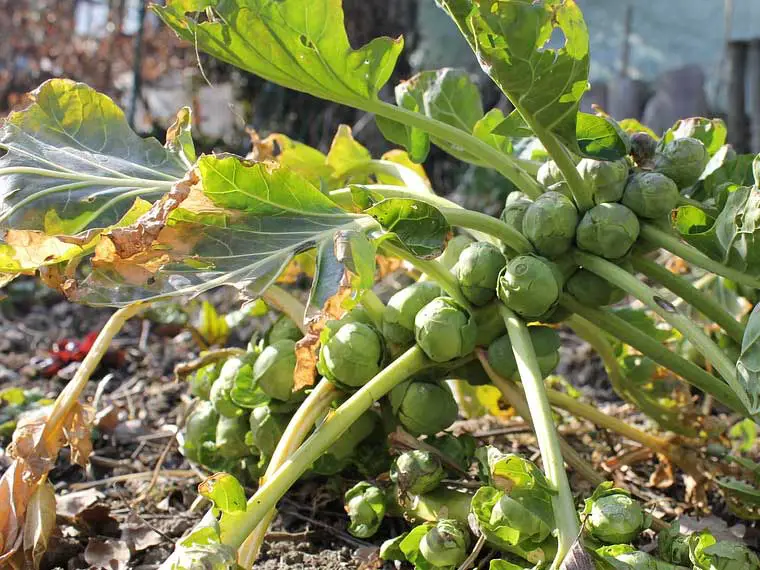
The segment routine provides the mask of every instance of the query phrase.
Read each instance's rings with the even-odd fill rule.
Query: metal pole
[[[729,72],[728,83],[728,112],[727,116],[728,136],[728,142],[732,144],[739,153],[746,152],[749,131],[747,122],[746,107],[746,75],[748,48],[748,41],[729,41],[728,46],[728,68]]]
[[[136,113],[136,109],[142,82],[141,72],[142,54],[142,46],[144,33],[146,9],[146,4],[147,0],[139,0],[138,15],[138,28],[134,40],[133,79],[133,84],[129,99],[127,120],[130,127],[134,128],[134,122]]]

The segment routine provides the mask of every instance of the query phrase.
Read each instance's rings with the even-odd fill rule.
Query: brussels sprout
[[[419,545],[420,552],[427,562],[437,567],[457,567],[464,561],[467,556],[470,543],[470,536],[469,532],[464,524],[454,519],[440,519],[424,536]]]
[[[236,459],[251,455],[251,449],[246,445],[245,440],[246,433],[249,431],[249,424],[248,419],[244,416],[240,416],[232,418],[221,415],[217,424],[216,431],[216,445],[219,456],[228,459]]]
[[[219,362],[215,362],[207,365],[195,371],[188,379],[190,387],[190,393],[194,396],[207,401],[210,397],[210,392],[211,388],[218,377],[221,366]]]
[[[321,348],[319,356],[320,372],[330,380],[343,388],[350,390],[359,388],[368,382],[380,371],[383,357],[383,344],[375,329],[365,324],[348,322],[338,329]]]
[[[707,531],[703,531],[689,536],[690,558],[695,570],[760,570],[760,560],[756,554],[743,544],[732,541],[718,541]]]
[[[637,501],[631,498],[629,493],[621,489],[613,488],[612,482],[605,482],[600,485],[585,503],[584,514],[588,515],[586,526],[592,536],[598,540],[608,544],[614,544],[631,542],[640,534],[642,530],[648,527],[652,518],[645,514]]]
[[[654,158],[657,146],[657,142],[650,134],[643,132],[638,132],[631,135],[631,155],[637,166],[644,168],[650,167]]]
[[[343,470],[351,461],[357,447],[373,433],[379,424],[379,416],[372,411],[366,411],[352,424],[350,429],[336,442],[313,464],[312,469],[317,474],[328,476],[336,474]]]
[[[509,336],[505,334],[492,342],[489,346],[487,352],[488,363],[499,376],[508,379],[514,378],[517,373],[517,363],[513,352],[513,348]]]
[[[216,429],[219,418],[219,414],[211,403],[206,401],[200,401],[185,422],[184,431],[184,437],[180,449],[181,453],[190,460],[205,464],[212,453],[215,445]]]
[[[601,161],[588,158],[583,158],[576,167],[582,179],[592,190],[594,203],[598,204],[610,202],[616,202],[621,199],[628,175],[629,165],[626,159],[614,161]]]
[[[468,471],[473,461],[475,450],[477,445],[475,440],[470,434],[463,434],[457,437],[447,433],[438,435],[436,438],[426,440],[429,444],[437,449],[459,466],[465,471]]]
[[[624,191],[622,203],[639,216],[643,218],[656,219],[670,214],[671,210],[676,207],[680,195],[676,185],[669,177],[657,172],[640,172],[630,177]]]
[[[447,375],[452,379],[465,381],[472,386],[487,385],[491,383],[490,379],[483,368],[479,361],[473,360],[449,370]]]
[[[582,304],[593,307],[605,306],[619,302],[625,297],[625,292],[617,287],[611,284],[603,278],[585,269],[580,269],[569,278],[565,285],[565,289]]]
[[[444,251],[436,260],[447,269],[451,270],[455,265],[464,249],[474,241],[471,238],[465,235],[458,235],[449,240]]]
[[[378,488],[367,482],[360,482],[346,492],[344,496],[345,504],[345,509],[350,519],[348,530],[351,535],[360,538],[368,538],[376,533],[385,515],[386,509],[384,493]]]
[[[507,198],[505,206],[501,213],[500,218],[504,223],[521,233],[523,232],[523,221],[525,214],[533,201],[523,194],[519,192],[512,192]],[[515,194],[519,194],[519,197],[511,199]]]
[[[427,304],[415,315],[415,338],[418,345],[430,359],[436,362],[444,362],[467,355],[474,350],[477,333],[477,326],[474,319],[465,308],[452,299],[445,297],[438,297]]]
[[[543,163],[540,167],[537,174],[537,179],[540,184],[546,187],[548,187],[564,181],[564,177],[557,164],[552,160]]]
[[[621,570],[689,570],[681,566],[676,566],[667,562],[662,561],[644,552],[637,550],[631,546],[626,544],[615,544],[617,545],[606,546],[596,549],[596,553],[609,563],[613,568]]]
[[[243,414],[244,410],[233,402],[230,394],[235,387],[238,375],[250,373],[252,354],[241,357],[230,358],[223,364],[218,377],[213,384],[210,391],[210,400],[219,414],[228,417],[237,417]]]
[[[572,201],[567,197],[557,192],[550,191],[540,195],[526,211],[523,221],[523,233],[531,242],[539,254],[552,258],[559,256],[568,251],[572,245],[578,220],[578,212]]]
[[[477,306],[484,305],[494,298],[498,276],[500,272],[506,264],[506,259],[497,247],[487,242],[476,242],[467,246],[463,251],[453,270],[464,296],[472,303]]]
[[[389,561],[406,561],[406,557],[400,547],[401,542],[409,535],[406,532],[402,534],[384,541],[380,547],[379,555],[382,560]]]
[[[508,307],[522,316],[528,318],[538,317],[546,313],[555,306],[558,301],[561,287],[557,273],[550,263],[536,256],[523,255],[511,259],[499,276],[497,290],[498,297]]]
[[[397,457],[391,466],[390,473],[391,480],[398,486],[400,491],[413,495],[422,495],[435,489],[445,477],[445,471],[438,458],[430,452],[419,450],[412,450],[403,453]]]
[[[547,326],[537,325],[531,325],[528,329],[542,376],[545,377],[552,373],[559,363],[560,357],[559,350],[561,343],[559,335],[553,328]]]
[[[431,281],[424,281],[415,283],[397,292],[389,299],[383,314],[382,332],[385,338],[391,343],[402,345],[406,345],[414,342],[414,320],[418,312],[427,304],[442,294],[440,286]]]
[[[658,149],[654,159],[654,169],[671,179],[680,188],[686,188],[696,183],[703,171],[709,159],[708,153],[703,143],[695,138],[686,137],[673,140]]]
[[[274,413],[271,409],[269,405],[263,405],[253,409],[249,417],[249,425],[251,432],[253,445],[260,451],[261,455],[268,458],[272,456],[281,437],[289,421],[288,416]]]
[[[445,384],[417,380],[404,382],[393,388],[389,397],[394,414],[405,429],[416,436],[424,434],[433,435],[447,428],[457,419],[458,407],[453,395]]]
[[[288,339],[284,339],[275,342],[263,349],[253,366],[254,383],[258,385],[264,393],[274,399],[282,401],[288,401],[292,395],[294,384],[294,373],[296,364],[295,341]]]
[[[640,229],[638,218],[630,209],[623,205],[615,203],[606,203],[595,206],[586,212],[578,225],[576,236],[577,245],[581,249],[609,259],[617,259],[625,255],[630,249],[638,237]]]
[[[660,558],[668,562],[681,565],[690,565],[689,548],[689,538],[679,533],[679,522],[674,520],[671,526],[659,532],[657,536],[657,551]]]
[[[296,342],[302,338],[303,334],[294,321],[287,316],[283,314],[273,323],[263,338],[266,345],[270,345],[282,340],[289,340]]]

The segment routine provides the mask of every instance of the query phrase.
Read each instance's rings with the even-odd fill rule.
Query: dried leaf
[[[685,494],[685,499],[689,504],[693,505],[699,509],[703,509],[708,505],[707,496],[707,479],[703,478],[698,480],[688,474],[684,474]]]
[[[579,536],[574,542],[562,562],[559,570],[595,570],[596,566],[592,557],[586,549],[584,548]]]
[[[37,488],[30,498],[24,523],[23,540],[23,549],[25,558],[27,562],[26,566],[38,569],[42,558],[47,549],[48,541],[55,526],[56,514],[56,502],[54,489],[50,481],[44,480]]]
[[[86,562],[92,567],[96,569],[117,570],[127,570],[130,557],[129,547],[126,542],[119,540],[103,540],[91,538],[85,550],[84,557]]]
[[[671,487],[675,483],[673,467],[666,457],[662,456],[658,456],[659,461],[656,466],[655,471],[650,475],[649,482],[649,486],[661,489],[666,489]]]
[[[141,519],[132,513],[127,521],[122,527],[121,540],[127,543],[133,552],[138,552],[159,544],[164,540],[161,535],[146,524]]]
[[[59,516],[69,519],[74,519],[80,515],[86,510],[94,505],[99,501],[106,497],[94,488],[69,493],[58,497],[56,511]]]

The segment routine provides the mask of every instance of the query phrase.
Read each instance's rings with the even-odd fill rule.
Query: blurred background
[[[0,116],[22,103],[24,94],[49,77],[64,76],[87,83],[117,99],[138,132],[161,137],[180,105],[191,105],[196,113],[194,130],[200,149],[246,153],[251,143],[246,128],[253,128],[262,135],[278,131],[325,150],[340,123],[352,125],[355,136],[375,154],[388,148],[370,116],[269,84],[195,52],[192,45],[179,41],[147,8],[146,0],[0,0],[5,17],[0,23]],[[591,88],[583,102],[584,111],[600,108],[618,119],[634,117],[660,133],[679,118],[698,115],[723,117],[728,122],[730,142],[741,152],[760,152],[760,0],[579,0],[591,33]],[[474,57],[453,24],[432,0],[343,0],[347,28],[352,44],[359,45],[378,35],[405,35],[406,50],[382,96],[391,100],[393,85],[417,71],[445,66],[462,67],[479,76],[486,108],[496,105],[506,110],[510,105],[479,70]],[[475,200],[486,208],[501,208],[499,197],[509,190],[502,179],[472,167],[455,163],[434,150],[425,166],[439,191],[462,201]]]

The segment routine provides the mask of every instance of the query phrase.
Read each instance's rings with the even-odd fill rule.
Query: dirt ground
[[[71,465],[65,452],[49,476],[58,494],[58,526],[42,565],[43,570],[58,568],[66,570],[96,567],[149,570],[157,567],[170,553],[174,542],[202,516],[208,504],[197,504],[196,488],[204,473],[189,464],[178,451],[174,435],[188,407],[187,385],[174,381],[173,366],[197,355],[199,348],[191,336],[133,319],[117,337],[113,348],[120,352],[109,367],[101,367],[87,386],[86,398],[97,410],[100,428],[93,434],[94,452],[87,470]],[[345,531],[347,521],[340,498],[343,491],[355,482],[359,475],[348,473],[339,478],[309,480],[296,486],[281,503],[279,514],[256,567],[266,570],[295,569],[382,568],[376,557],[378,544],[401,531],[401,522],[388,518],[371,542],[354,538]],[[41,374],[54,342],[67,338],[79,339],[102,326],[112,311],[71,305],[29,281],[14,283],[13,294],[0,304],[0,387],[35,388],[53,398],[76,370],[76,364],[66,366],[50,379]],[[657,463],[645,450],[586,424],[570,419],[561,423],[561,432],[594,466],[608,465],[616,480],[629,486],[655,514],[668,517],[693,511],[686,502],[683,479],[675,475],[673,483],[660,490],[648,485]],[[561,373],[576,387],[599,402],[599,406],[632,424],[650,425],[612,393],[600,362],[582,342],[564,333]],[[469,432],[482,441],[538,459],[536,444],[522,418],[484,418],[455,423],[455,429]],[[709,496],[717,526],[734,527],[736,522],[717,497]],[[250,323],[233,330],[230,345],[244,346],[256,324]],[[573,474],[571,484],[577,493],[587,495],[592,488]],[[218,306],[233,306],[232,297],[226,292],[213,297]],[[10,464],[3,450],[9,439],[0,440],[0,473]]]

